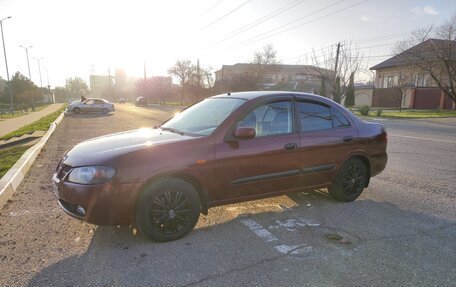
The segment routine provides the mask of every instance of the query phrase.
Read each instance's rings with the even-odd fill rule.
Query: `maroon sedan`
[[[219,95],[204,100],[188,108],[158,127],[139,129],[96,138],[82,142],[67,152],[57,167],[53,180],[60,206],[70,215],[81,220],[100,225],[114,225],[135,224],[141,232],[158,241],[175,240],[190,232],[198,221],[200,213],[207,214],[209,207],[272,196],[294,191],[327,188],[330,196],[339,201],[354,201],[368,185],[370,178],[378,174],[385,168],[387,161],[387,134],[384,125],[362,121],[343,107],[324,97],[301,93],[283,92],[246,92]]]

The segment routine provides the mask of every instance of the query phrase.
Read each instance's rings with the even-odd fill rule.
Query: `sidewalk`
[[[58,103],[56,104],[52,104],[45,108],[39,111],[35,112],[30,112],[29,114],[15,118],[7,119],[0,121],[0,137],[3,136],[28,124],[30,124],[36,121],[42,117],[47,115],[53,112],[58,110],[59,108],[63,106],[63,103]]]

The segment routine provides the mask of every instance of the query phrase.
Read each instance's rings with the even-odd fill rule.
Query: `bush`
[[[358,110],[361,114],[362,115],[367,116],[369,115],[370,107],[368,105],[364,105],[359,107],[358,106]]]
[[[379,117],[382,115],[383,110],[381,109],[377,109],[376,112],[376,116],[380,116]]]

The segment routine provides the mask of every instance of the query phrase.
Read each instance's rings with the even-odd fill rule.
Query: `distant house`
[[[398,88],[404,89],[405,94],[400,105],[404,108],[426,109],[443,108],[451,108],[455,106],[452,100],[445,97],[443,93],[429,73],[419,67],[419,63],[426,63],[423,61],[434,61],[436,51],[438,51],[450,43],[446,40],[434,39],[429,39],[370,68],[372,70],[376,72],[374,87],[378,90],[374,92],[372,105],[383,107],[397,107],[397,92]]]
[[[264,89],[300,91],[318,93],[321,85],[321,80],[319,76],[322,72],[330,74],[334,72],[309,65],[296,65],[274,64],[272,65],[268,65],[262,76],[262,82],[258,85]],[[216,84],[222,82],[244,77],[254,77],[258,76],[260,67],[258,64],[244,63],[238,63],[233,65],[223,65],[221,69],[215,72],[215,80]]]

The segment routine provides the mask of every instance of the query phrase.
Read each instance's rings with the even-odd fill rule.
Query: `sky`
[[[142,77],[145,63],[147,76],[167,75],[167,71],[178,60],[188,59],[195,63],[199,58],[200,65],[217,70],[226,65],[251,61],[254,53],[267,44],[272,44],[280,61],[285,64],[311,64],[311,52],[322,53],[336,48],[338,42],[350,42],[363,54],[366,71],[360,74],[360,78],[371,78],[368,68],[388,58],[395,43],[408,36],[414,29],[431,25],[439,25],[456,13],[456,1],[392,0],[186,0],[143,1],[135,0],[122,1],[88,0],[0,0],[0,20],[11,15],[11,19],[3,20],[3,30],[10,76],[17,71],[28,76],[26,52],[21,46],[34,46],[28,50],[32,80],[40,87],[39,65],[41,69],[41,82],[43,86],[64,86],[67,78],[78,76],[88,81],[90,74],[113,75],[116,68],[124,69],[129,77]],[[6,79],[5,58],[0,53],[0,77]]]

